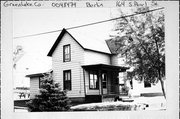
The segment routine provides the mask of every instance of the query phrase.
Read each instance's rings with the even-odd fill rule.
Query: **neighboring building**
[[[45,75],[49,75],[47,74],[49,73],[53,74],[53,71],[51,70],[48,71],[43,73],[39,73],[26,75],[26,77],[29,77],[30,79],[30,99],[34,98],[36,94],[40,93],[39,92],[39,90],[41,83],[41,78],[45,76]]]
[[[147,97],[154,96],[163,96],[162,90],[161,86],[160,81],[156,84],[152,84],[148,82],[144,81],[138,81],[134,79],[131,80],[133,81],[127,82],[130,86],[131,84],[130,88],[131,92],[131,96],[149,96]],[[166,89],[166,83],[165,85],[165,91]]]
[[[153,83],[149,83],[148,81],[141,80],[143,81],[135,80],[135,78],[130,79],[132,80],[127,80],[125,83],[126,86],[129,87],[130,91],[129,92],[130,94],[128,95],[135,96],[149,96],[147,97],[156,96],[163,96],[162,89],[160,81],[156,81],[153,85]],[[166,91],[166,81],[164,79],[164,85],[165,87],[164,87]],[[129,72],[129,70],[126,71]]]

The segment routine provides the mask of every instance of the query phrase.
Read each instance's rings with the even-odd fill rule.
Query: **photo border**
[[[12,69],[13,64],[12,61],[12,33],[13,35],[12,26],[13,7],[3,7],[3,4],[1,4],[2,11],[1,12],[1,54],[2,58],[1,59],[1,86],[1,113],[2,119],[25,119],[23,118],[30,119],[47,119],[51,118],[55,119],[64,118],[89,118],[87,119],[96,118],[110,118],[133,119],[157,119],[155,118],[162,119],[168,118],[175,119],[179,119],[179,62],[179,10],[179,6],[178,1],[159,1],[158,4],[165,7],[165,38],[166,46],[165,44],[166,54],[166,78],[172,80],[167,80],[167,110],[165,111],[118,111],[98,112],[33,112],[29,113],[19,112],[14,112],[13,96],[12,94],[13,90]]]

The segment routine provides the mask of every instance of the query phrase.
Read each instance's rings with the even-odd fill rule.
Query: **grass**
[[[87,104],[79,105],[71,107],[71,110],[74,111],[128,111],[139,110],[143,110],[143,107],[146,105],[142,104],[134,104],[124,103],[124,104],[121,102],[113,102],[111,103],[97,103]]]

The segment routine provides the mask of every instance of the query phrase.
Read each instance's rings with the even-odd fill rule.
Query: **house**
[[[140,83],[133,79],[129,82],[124,82],[126,71],[130,68],[123,66],[125,65],[119,63],[117,55],[113,48],[115,47],[106,40],[99,40],[95,38],[91,38],[78,32],[74,30],[69,30],[63,29],[55,42],[49,52],[48,56],[52,57],[52,70],[49,71],[53,74],[54,80],[59,81],[60,85],[63,90],[67,90],[67,95],[72,101],[89,102],[99,102],[104,101],[109,98],[113,98],[118,95],[122,95],[126,92],[122,90],[125,85],[129,85],[131,92],[132,96],[142,96],[148,94],[162,95],[161,87],[159,83],[155,86],[154,85],[142,82]],[[40,86],[40,79],[46,72],[44,73],[40,73],[27,75],[27,77],[30,77],[30,93],[31,91],[30,99],[34,98],[34,95],[37,94]]]
[[[127,81],[126,84],[126,86],[127,84],[129,88],[130,86],[129,90],[130,88],[130,95],[133,96],[143,96],[147,97],[158,96],[163,96],[162,90],[161,86],[160,81],[158,83],[154,84],[150,83],[146,81],[138,81],[133,78],[131,81]],[[166,87],[165,85],[165,89],[166,91]]]
[[[100,40],[83,35],[74,30],[69,30],[63,29],[55,42],[49,52],[48,56],[52,57],[52,67],[54,80],[58,81],[63,89],[63,90],[67,90],[67,96],[74,101],[98,102],[101,102],[104,98],[109,97],[113,97],[119,94],[119,72],[126,72],[127,67],[119,66],[118,63],[118,59],[117,54],[113,53],[109,47],[108,48],[108,43],[104,40]],[[39,86],[40,77],[43,75],[41,73],[39,74],[28,75],[31,79],[31,99],[37,93]]]

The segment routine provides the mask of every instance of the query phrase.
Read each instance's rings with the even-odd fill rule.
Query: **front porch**
[[[84,87],[86,99],[89,103],[92,99],[92,102],[97,101],[97,102],[101,101],[102,102],[104,98],[113,98],[113,99],[120,94],[119,85],[119,74],[120,72],[124,72],[129,68],[125,67],[111,65],[101,64],[96,64],[94,65],[85,65],[81,67],[83,67],[84,81]],[[96,98],[98,99],[95,99]]]

